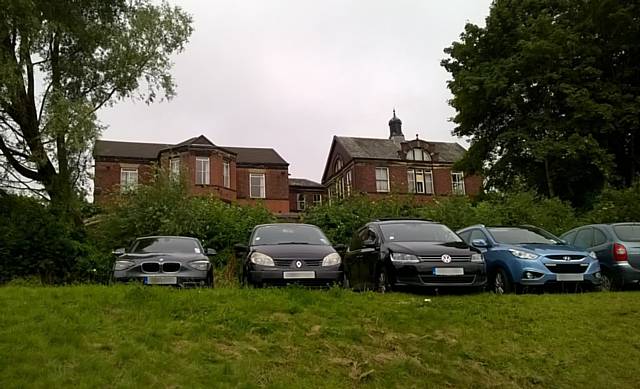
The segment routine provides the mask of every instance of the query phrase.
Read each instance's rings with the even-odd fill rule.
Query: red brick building
[[[307,179],[295,178],[289,178],[289,194],[290,208],[291,212],[296,213],[302,212],[307,209],[314,206],[321,205],[326,199],[326,188],[321,184]]]
[[[275,150],[268,148],[221,147],[214,144],[204,136],[200,135],[175,145],[151,143],[124,142],[97,140],[93,154],[95,161],[94,200],[97,204],[107,200],[110,194],[131,188],[149,181],[155,165],[159,166],[177,175],[186,174],[190,192],[195,195],[214,195],[225,201],[246,204],[262,203],[275,214],[288,213],[290,209],[288,164]]]
[[[463,156],[466,150],[457,143],[435,142],[420,139],[406,140],[402,132],[402,123],[393,111],[393,118],[389,121],[390,135],[388,139],[342,137],[334,136],[323,174],[322,183],[328,190],[328,196],[341,198],[356,193],[362,193],[372,196],[384,196],[389,194],[414,195],[416,199],[427,201],[435,196],[460,195],[478,195],[482,185],[481,176],[466,176],[461,172],[453,171],[453,164]]]

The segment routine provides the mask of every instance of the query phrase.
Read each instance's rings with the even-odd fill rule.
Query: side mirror
[[[471,246],[478,248],[485,248],[489,247],[488,243],[483,239],[474,239],[471,244]]]
[[[569,245],[568,241],[564,239],[560,239],[560,242],[564,245]]]
[[[126,251],[125,248],[118,248],[112,251],[112,253],[113,255],[120,256],[124,254],[125,254]]]
[[[206,251],[206,255],[209,256],[213,256],[217,255],[217,251],[215,249],[211,248],[207,248]]]
[[[236,255],[236,256],[240,256],[247,252],[249,247],[243,244],[237,244],[235,245],[234,246],[234,251]]]
[[[376,242],[374,240],[368,239],[363,241],[363,247],[368,248],[374,248],[376,246]]]
[[[339,253],[342,253],[346,251],[347,250],[347,246],[344,244],[337,244],[332,247]]]

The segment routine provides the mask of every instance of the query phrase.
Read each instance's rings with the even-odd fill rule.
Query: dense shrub
[[[606,189],[601,193],[593,207],[593,209],[585,215],[584,220],[591,223],[604,223],[640,221],[640,181],[633,186],[620,190]]]
[[[50,212],[49,208],[31,198],[14,196],[0,196],[0,284],[15,278],[28,278],[37,277],[41,282],[52,283],[68,282],[84,270],[77,267],[78,259],[86,254],[87,248],[83,243],[84,238],[81,232],[74,226],[66,224]]]
[[[475,202],[466,197],[449,197],[437,198],[428,203],[416,203],[413,198],[392,197],[378,201],[374,201],[365,196],[357,196],[310,209],[303,216],[303,221],[320,226],[334,243],[348,243],[354,231],[367,222],[377,218],[388,217],[416,217],[441,222],[456,230],[473,224],[506,225],[533,224],[559,234],[578,224],[578,220],[573,209],[569,204],[556,199],[544,199],[527,192],[504,195],[491,195],[481,201]]]

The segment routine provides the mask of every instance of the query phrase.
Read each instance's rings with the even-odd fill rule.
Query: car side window
[[[363,245],[362,243],[363,241],[362,235],[363,231],[366,231],[366,229],[361,229],[356,232],[352,238],[352,239],[349,246],[349,251],[353,251],[361,249]]]
[[[488,240],[486,236],[481,230],[476,229],[472,231],[470,238],[470,242],[473,242],[473,240],[480,239],[484,240],[486,243]]]
[[[581,230],[577,233],[574,245],[580,248],[586,249],[587,248],[592,247],[593,237],[593,229],[591,228],[586,228]]]
[[[599,246],[606,243],[608,240],[606,236],[602,231],[595,227],[594,232],[593,246]]]
[[[576,231],[573,231],[562,237],[562,239],[566,241],[569,245],[573,245],[576,235]]]
[[[370,228],[368,228],[367,231],[367,237],[366,239],[376,242],[378,241],[377,236],[377,234]]]
[[[464,231],[466,232],[459,233],[460,238],[468,244],[470,243],[470,239],[469,238],[471,234],[471,231]]]

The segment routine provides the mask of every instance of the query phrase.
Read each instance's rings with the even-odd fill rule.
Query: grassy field
[[[503,296],[484,294],[465,296],[426,296],[397,293],[386,294],[356,293],[341,290],[313,291],[295,288],[257,290],[243,289],[181,290],[134,286],[81,286],[73,287],[0,287],[0,388],[27,387],[297,387],[498,387],[609,388],[636,387],[640,379],[640,292]]]

